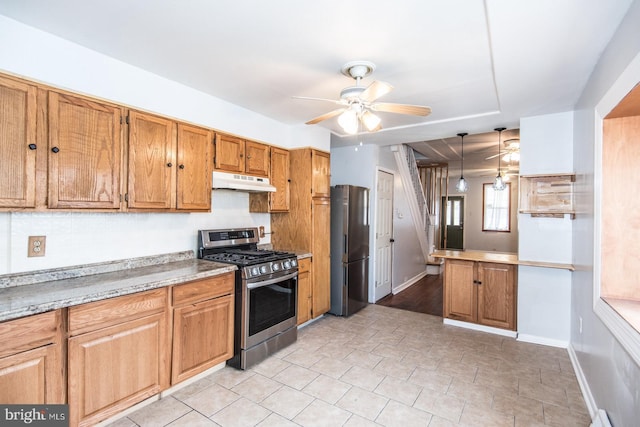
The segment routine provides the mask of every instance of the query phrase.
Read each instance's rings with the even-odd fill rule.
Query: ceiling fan
[[[360,85],[362,79],[372,73],[375,69],[375,65],[368,61],[353,61],[344,65],[341,70],[342,74],[352,78],[356,81],[356,85],[344,88],[340,93],[340,99],[336,100],[331,99],[295,96],[294,98],[311,100],[326,101],[340,105],[341,107],[307,121],[306,124],[316,124],[322,121],[338,116],[338,123],[347,134],[357,134],[361,124],[370,132],[381,130],[381,119],[373,112],[385,112],[423,116],[431,114],[431,108],[424,106],[379,102],[375,102],[378,98],[390,92],[394,88],[387,82],[375,81],[366,87]]]
[[[504,156],[501,158],[507,162],[519,162],[520,156],[520,141],[518,138],[514,138],[503,141],[503,142],[505,148],[498,154],[493,155],[484,159],[489,160],[495,158],[499,156]]]

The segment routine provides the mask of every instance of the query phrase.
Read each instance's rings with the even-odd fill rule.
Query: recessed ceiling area
[[[464,176],[469,178],[476,177],[493,177],[497,174],[498,164],[498,154],[499,136],[497,131],[481,133],[464,136]],[[437,164],[448,164],[449,176],[459,178],[461,162],[461,138],[456,135],[450,137],[407,144],[415,150],[416,158],[419,165],[426,166]],[[500,159],[501,168],[509,175],[519,174],[519,162],[506,160],[505,156],[515,151],[515,147],[519,148],[520,136],[519,129],[507,129],[502,132],[501,141],[502,141]]]

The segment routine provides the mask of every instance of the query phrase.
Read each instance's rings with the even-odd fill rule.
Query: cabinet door
[[[312,150],[312,197],[330,197],[330,157],[329,153],[321,152],[316,150]]]
[[[475,281],[475,262],[468,261],[448,259],[445,261],[444,282],[444,316],[452,319],[470,322],[475,322],[477,317],[477,293]]]
[[[317,317],[329,311],[331,302],[330,293],[330,235],[329,231],[330,227],[330,199],[312,199],[312,257],[313,317]]]
[[[64,403],[63,393],[61,392],[59,360],[60,346],[55,344],[45,346],[6,357],[0,359],[0,404],[31,404]]]
[[[174,309],[173,350],[172,373],[172,385],[179,382],[233,357],[234,348],[233,335],[233,306],[234,298],[231,294],[222,297]]]
[[[304,259],[299,261],[298,290],[297,317],[297,326],[311,319],[312,299],[312,295],[310,269],[310,259]]]
[[[177,210],[203,210],[207,211],[211,209],[212,175],[212,133],[208,130],[178,123],[177,144],[178,167],[177,172]]]
[[[477,267],[477,278],[480,283],[477,288],[478,290],[478,323],[489,326],[506,329],[515,330],[515,298],[516,268],[514,265],[480,262]]]
[[[70,409],[70,425],[93,425],[97,422],[115,414],[134,404],[158,393],[168,387],[168,367],[166,327],[166,316],[161,313],[69,338],[68,343],[68,393]]]
[[[290,204],[290,177],[289,166],[290,162],[289,151],[274,147],[271,147],[271,174],[270,183],[277,188],[275,193],[269,193],[270,212],[285,212],[289,210]]]
[[[129,208],[152,209],[167,209],[175,207],[175,194],[176,160],[175,155],[176,151],[175,124],[171,120],[131,110],[129,118],[129,137],[128,154],[129,158],[128,167],[128,204]]]
[[[270,150],[268,145],[246,140],[245,146],[246,160],[245,158],[244,172],[251,175],[267,177],[269,176],[270,168],[270,160],[269,156]]]
[[[245,142],[243,139],[221,134],[216,134],[215,153],[215,169],[231,172],[244,173],[244,158]]]
[[[49,181],[48,204],[49,208],[79,208],[118,209],[120,205],[120,175],[122,156],[122,145],[121,126],[122,108],[83,98],[49,91]]]
[[[35,207],[36,169],[36,148],[45,149],[47,147],[36,147],[36,107],[37,91],[36,87],[17,81],[0,77],[0,207],[18,208]]]

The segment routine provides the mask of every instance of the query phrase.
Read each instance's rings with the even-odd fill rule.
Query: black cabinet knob
[[[31,150],[36,150],[37,146],[36,144],[32,143],[28,145],[28,148]]]
[[[54,146],[51,150],[53,153],[57,153],[59,152],[59,148]]]
[[[167,167],[172,167],[173,166],[171,162],[169,162],[168,164],[167,162]]]
[[[179,167],[179,169],[184,169],[185,168],[184,164],[180,164]]]

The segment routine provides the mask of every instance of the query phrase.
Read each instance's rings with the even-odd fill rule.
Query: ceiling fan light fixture
[[[507,128],[502,127],[493,129],[499,133],[499,141],[498,146],[499,150],[498,157],[498,172],[493,184],[493,189],[496,191],[501,191],[505,189],[506,185],[503,179],[501,172],[501,149],[500,151],[501,145],[501,136],[502,132]]]
[[[460,193],[465,193],[468,189],[468,184],[463,175],[464,163],[464,136],[468,135],[468,133],[458,133],[457,135],[461,137],[461,174],[457,184],[456,185],[456,190]]]
[[[358,117],[356,112],[352,109],[346,109],[338,118],[338,123],[347,134],[354,135],[358,132]]]
[[[362,122],[366,128],[370,132],[378,131],[381,127],[381,119],[376,115],[367,110],[362,113],[360,117]]]

